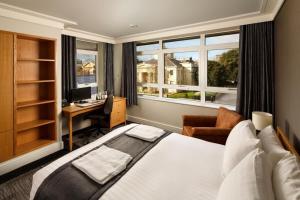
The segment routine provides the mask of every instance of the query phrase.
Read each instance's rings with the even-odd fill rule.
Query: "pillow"
[[[236,125],[232,130],[229,135],[226,142],[224,153],[222,171],[223,176],[225,176],[250,152],[256,148],[261,146],[260,141],[256,136],[256,132],[255,128],[253,124],[250,120],[245,120]]]
[[[262,145],[262,149],[267,153],[269,158],[273,165],[274,165],[281,159],[289,153],[287,150],[285,150],[276,134],[276,133],[272,126],[269,126],[265,128],[259,133],[258,137],[261,141]]]
[[[268,161],[265,157],[265,154],[261,149],[257,148],[250,152],[226,177],[223,181],[221,185],[218,193],[217,200],[270,200],[274,200],[274,196],[272,188],[271,175],[271,171],[268,165]]]
[[[273,170],[273,186],[275,194],[276,200],[299,200],[300,198],[300,168],[299,163],[296,157],[297,156],[291,155],[293,154],[288,154],[276,164]]]

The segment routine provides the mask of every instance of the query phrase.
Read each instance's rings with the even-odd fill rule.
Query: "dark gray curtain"
[[[113,54],[113,44],[109,44],[108,43],[104,44],[104,66],[105,78],[105,82],[104,89],[110,94],[114,95],[114,71]]]
[[[256,24],[246,25],[240,27],[240,53],[239,76],[237,111],[247,119],[251,119],[252,111],[262,111],[274,114],[274,29],[273,22],[265,22]]]
[[[136,49],[135,44],[134,42],[130,42],[128,43],[124,43],[123,46],[122,67],[122,71],[121,90],[121,94],[122,96],[127,98],[127,105],[137,105],[137,86],[136,81],[137,83],[136,66]]]
[[[71,36],[64,35],[63,34],[61,38],[62,46],[62,96],[63,104],[64,104],[71,101],[70,91],[72,88],[76,88],[76,38]]]

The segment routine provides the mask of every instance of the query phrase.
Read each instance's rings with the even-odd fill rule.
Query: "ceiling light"
[[[129,27],[132,28],[137,28],[139,26],[136,24],[130,24]]]

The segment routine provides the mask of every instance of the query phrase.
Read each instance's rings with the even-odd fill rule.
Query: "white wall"
[[[187,105],[175,103],[158,101],[154,100],[144,99],[139,98],[137,106],[132,106],[127,109],[128,120],[130,121],[152,125],[176,132],[181,132],[182,124],[182,115],[207,115],[211,116],[216,115],[217,111],[216,109],[198,106]]]
[[[115,96],[120,96],[121,86],[121,82],[122,64],[122,44],[115,44],[114,47],[114,84]]]

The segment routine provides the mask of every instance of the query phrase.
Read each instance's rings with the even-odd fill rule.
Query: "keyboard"
[[[104,100],[88,100],[87,103],[75,103],[76,106],[81,107],[87,107],[99,104],[102,104],[106,101]]]

